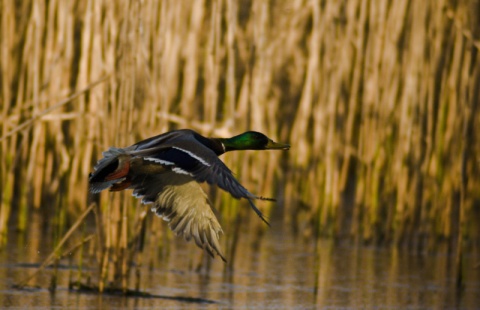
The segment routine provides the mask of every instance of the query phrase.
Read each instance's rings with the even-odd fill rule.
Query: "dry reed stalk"
[[[345,2],[304,0],[271,3],[262,1],[196,1],[192,6],[183,1],[15,1],[3,0],[0,15],[0,112],[0,170],[1,186],[0,233],[4,233],[13,205],[22,211],[17,228],[26,228],[30,208],[35,207],[48,215],[47,201],[56,201],[58,227],[85,207],[88,174],[102,151],[113,145],[124,146],[173,128],[190,127],[208,135],[232,135],[248,129],[263,131],[277,140],[290,140],[293,149],[283,159],[280,154],[247,152],[225,155],[225,161],[249,189],[266,197],[277,191],[285,198],[284,223],[299,221],[298,227],[314,226],[305,235],[344,236],[359,241],[396,242],[430,250],[438,240],[448,240],[457,251],[463,235],[478,241],[478,219],[475,215],[480,164],[473,154],[480,153],[478,137],[467,133],[478,131],[479,117],[477,108],[479,28],[469,1],[461,1],[454,6],[448,1],[413,2],[405,1],[376,2],[359,0]],[[135,210],[137,203],[123,195],[103,195],[97,214],[99,219],[97,248],[100,291],[111,281],[124,291],[128,286],[129,260],[141,253],[128,247],[140,219]],[[243,204],[221,195],[216,203],[226,223],[236,223],[236,217],[252,216]],[[163,253],[167,253],[171,234],[164,234],[158,219],[152,219],[150,241],[161,243]],[[225,240],[233,253],[238,236],[235,230]],[[103,85],[93,85],[105,76],[112,76]],[[273,205],[264,203],[260,207],[268,214]],[[274,185],[277,178],[288,180],[285,184]],[[290,168],[284,175],[283,163]]]
[[[39,268],[32,274],[15,286],[22,288],[27,285],[30,281],[37,273],[41,271],[54,259],[60,256],[60,249],[69,238],[78,228],[83,222],[85,218],[94,208],[96,204],[91,204],[80,216],[74,224],[62,238],[52,253],[47,257]]]

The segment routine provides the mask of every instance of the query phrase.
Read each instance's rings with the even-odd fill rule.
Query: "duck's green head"
[[[224,146],[226,151],[241,150],[259,150],[278,149],[287,150],[291,147],[289,144],[277,143],[270,139],[268,137],[261,133],[253,131],[249,131],[236,136],[230,138],[224,139],[220,139]]]

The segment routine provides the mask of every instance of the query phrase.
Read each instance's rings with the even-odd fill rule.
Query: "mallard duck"
[[[119,191],[126,189],[133,189],[133,195],[141,200],[143,204],[153,204],[152,211],[168,222],[171,230],[178,236],[182,236],[188,241],[193,238],[197,246],[207,251],[213,258],[215,253],[226,261],[219,245],[219,234],[223,232],[208,198],[199,183],[206,182],[211,185],[215,185],[228,192],[237,199],[243,198],[248,200],[251,207],[262,220],[268,224],[266,219],[254,203],[255,199],[274,200],[252,194],[235,178],[231,171],[218,157],[226,152],[237,150],[265,150],[269,149],[288,150],[290,145],[274,142],[263,134],[255,131],[249,131],[231,138],[207,138],[192,130],[183,129],[172,131],[152,137],[125,148],[112,147],[103,153],[103,158],[98,161],[89,177],[90,189],[91,193],[98,193],[104,190]]]

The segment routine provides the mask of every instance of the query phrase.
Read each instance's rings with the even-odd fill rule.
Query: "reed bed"
[[[329,236],[341,240],[407,245],[424,252],[446,242],[452,252],[461,250],[462,241],[478,246],[480,239],[480,172],[479,117],[480,64],[477,56],[480,45],[479,1],[364,1],[235,1],[231,0],[195,1],[19,1],[2,0],[0,14],[0,119],[0,173],[1,187],[0,229],[2,245],[9,222],[21,231],[27,228],[29,215],[34,209],[51,219],[50,232],[58,241],[88,205],[94,201],[95,238],[80,232],[71,245],[80,244],[82,263],[94,262],[99,268],[94,280],[79,269],[79,278],[102,289],[111,285],[126,290],[131,282],[131,261],[141,265],[146,230],[150,243],[165,253],[171,238],[159,219],[150,222],[147,210],[127,194],[102,194],[101,198],[88,196],[88,175],[102,151],[113,145],[126,146],[139,140],[175,128],[191,128],[210,136],[230,136],[249,129],[263,132],[275,139],[293,144],[289,153],[231,153],[223,158],[247,187],[256,193],[278,197],[280,206],[261,204],[267,214],[280,214],[284,224],[295,226],[306,237]],[[213,190],[224,223],[238,223],[237,219],[252,216],[243,204]],[[233,229],[223,239],[233,260],[238,229]],[[206,264],[204,258],[192,257],[192,268]],[[262,231],[261,221],[248,224]]]

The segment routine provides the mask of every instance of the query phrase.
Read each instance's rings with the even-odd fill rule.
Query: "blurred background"
[[[0,1],[0,247],[11,255],[16,252],[26,262],[38,264],[48,257],[48,265],[61,266],[67,252],[68,280],[61,282],[57,267],[51,267],[48,280],[35,280],[39,286],[54,288],[58,285],[97,290],[149,288],[141,268],[164,268],[177,260],[185,270],[216,270],[221,274],[230,274],[271,240],[275,244],[292,237],[291,249],[281,255],[298,254],[300,245],[311,261],[313,302],[319,302],[322,279],[320,259],[324,241],[330,249],[372,247],[400,252],[447,257],[441,268],[447,270],[440,282],[472,291],[471,304],[475,304],[480,284],[468,282],[468,274],[479,275],[480,217],[480,72],[480,0],[307,1],[213,0],[181,1],[128,0],[122,1]],[[108,146],[127,146],[148,137],[178,128],[191,128],[206,136],[229,137],[247,130],[262,131],[274,140],[292,144],[289,152],[234,152],[221,157],[250,192],[276,198],[278,203],[260,202],[258,206],[271,220],[273,234],[246,205],[215,189],[207,189],[226,233],[220,238],[230,264],[208,259],[193,245],[174,237],[163,222],[127,193],[102,193],[100,198],[88,195],[88,174]],[[3,261],[19,261],[17,256],[3,256]],[[25,271],[9,276],[15,283]],[[196,295],[210,298],[206,290]],[[447,301],[458,301],[456,294]]]

